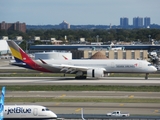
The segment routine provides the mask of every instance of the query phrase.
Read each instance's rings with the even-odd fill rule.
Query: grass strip
[[[160,103],[160,99],[149,99],[143,98],[145,99],[139,98],[123,98],[125,99],[121,98],[120,99],[114,98],[115,99],[111,98],[48,98],[48,97],[46,98],[42,97],[44,98],[39,97],[41,98],[37,97],[39,98],[35,97],[36,98],[30,98],[16,97],[18,98],[14,97],[6,97],[5,100],[5,102],[34,102],[32,103],[37,102],[97,102],[112,103]]]
[[[7,91],[126,91],[131,92],[129,91],[136,92],[160,92],[160,86],[113,86],[99,85],[95,86],[91,85],[79,85],[81,86],[77,85],[7,85],[5,86]],[[0,85],[0,88],[2,88],[2,85]]]

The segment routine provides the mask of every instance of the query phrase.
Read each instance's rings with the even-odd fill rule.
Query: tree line
[[[129,29],[131,30],[125,29],[106,29],[108,30],[102,29],[91,29],[89,30],[81,29],[76,30],[54,29],[47,30],[43,29],[35,30],[33,29],[29,29],[24,33],[17,31],[7,31],[1,30],[0,32],[0,36],[8,36],[10,40],[11,39],[15,39],[17,35],[18,36],[22,36],[23,38],[23,40],[33,40],[35,36],[39,36],[41,39],[42,40],[49,40],[52,38],[56,38],[54,39],[65,41],[65,35],[69,42],[73,42],[77,41],[81,38],[85,38],[86,41],[91,42],[96,42],[97,40],[97,35],[98,37],[99,42],[100,42],[117,41],[122,41],[126,42],[137,41],[146,42],[150,39],[153,39],[157,41],[160,40],[160,29]]]

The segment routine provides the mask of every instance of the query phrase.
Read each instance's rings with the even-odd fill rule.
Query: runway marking
[[[61,98],[66,96],[67,95],[63,94],[60,96]]]
[[[134,95],[130,95],[129,98],[134,98]]]
[[[57,103],[55,105],[57,106],[61,103]]]
[[[154,110],[154,113],[158,113],[160,111],[158,110]]]
[[[124,104],[120,104],[119,106],[124,106]]]
[[[82,109],[80,108],[79,108],[74,111],[77,112],[78,112]]]

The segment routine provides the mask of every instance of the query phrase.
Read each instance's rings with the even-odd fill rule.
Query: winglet
[[[39,59],[43,64],[47,64],[45,61],[39,58]]]
[[[5,87],[2,87],[2,90],[0,102],[0,120],[3,120],[3,116],[4,106],[5,92]]]
[[[69,59],[63,55],[62,55],[66,61],[67,60]]]
[[[82,120],[85,120],[83,116],[83,108],[81,108],[81,116]]]

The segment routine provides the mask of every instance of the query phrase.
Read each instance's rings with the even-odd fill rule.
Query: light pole
[[[99,35],[96,36],[97,40],[97,44],[98,42]]]
[[[149,43],[150,41],[151,35],[148,35],[149,39]]]

